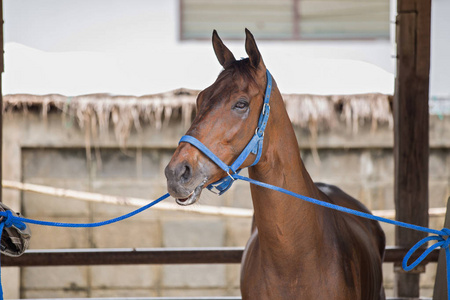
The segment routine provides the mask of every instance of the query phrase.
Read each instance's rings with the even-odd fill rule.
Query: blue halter
[[[229,166],[220,159],[201,142],[197,139],[189,135],[185,135],[181,138],[179,143],[184,142],[190,143],[202,152],[229,175],[207,186],[207,189],[217,194],[221,195],[230,188],[235,179],[233,176],[241,171],[240,167],[249,155],[251,153],[255,154],[256,158],[251,167],[258,163],[262,153],[264,133],[268,120],[270,112],[270,106],[269,104],[272,86],[272,77],[269,71],[266,69],[267,83],[264,100],[263,107],[259,118],[258,125],[252,138],[236,160]]]

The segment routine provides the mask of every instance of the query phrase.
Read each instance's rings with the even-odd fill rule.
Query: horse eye
[[[245,100],[239,100],[234,106],[234,108],[241,110],[242,110],[248,107],[249,105],[249,103]]]

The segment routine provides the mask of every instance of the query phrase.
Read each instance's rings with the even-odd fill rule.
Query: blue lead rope
[[[388,219],[359,211],[354,210],[298,194],[276,186],[261,182],[236,174],[232,174],[233,180],[239,180],[246,181],[252,184],[277,191],[311,203],[338,211],[355,215],[361,217],[394,225],[414,230],[425,232],[429,234],[433,234],[433,236],[429,236],[421,240],[408,251],[403,260],[402,266],[405,271],[410,271],[423,261],[433,250],[439,247],[445,249],[446,255],[447,277],[447,291],[450,291],[450,251],[449,247],[450,241],[450,229],[445,228],[441,230],[437,230],[398,221]],[[165,194],[152,202],[134,211],[119,217],[105,221],[93,223],[64,223],[43,221],[30,219],[16,216],[10,211],[0,212],[1,219],[0,222],[0,232],[3,232],[3,227],[9,227],[13,225],[20,229],[24,229],[26,227],[25,223],[28,223],[45,226],[81,228],[86,228],[99,227],[121,221],[131,217],[153,206],[169,197],[169,194]],[[426,250],[412,263],[408,265],[409,258],[422,246],[431,241],[437,241]],[[3,291],[0,283],[0,299],[3,299]],[[450,296],[447,298],[450,300]]]
[[[166,194],[144,206],[124,215],[108,220],[99,222],[91,223],[66,223],[43,221],[30,219],[17,216],[13,214],[10,210],[4,211],[0,211],[0,217],[3,217],[0,221],[0,237],[3,232],[4,227],[9,227],[13,226],[13,225],[22,230],[26,228],[26,223],[44,226],[60,227],[79,228],[89,228],[98,227],[118,222],[129,218],[155,205],[160,202],[169,197],[168,192]],[[3,300],[3,290],[1,282],[1,271],[0,273],[0,299]],[[0,265],[1,267],[1,260]]]
[[[0,222],[7,227],[14,225],[20,229],[24,229],[26,225],[23,223],[27,223],[44,226],[60,227],[79,228],[88,228],[99,227],[107,225],[121,221],[129,218],[135,215],[140,213],[162,201],[170,196],[167,192],[166,194],[144,206],[124,215],[108,220],[99,222],[89,223],[67,223],[53,222],[37,220],[30,219],[16,216],[9,211],[4,212],[0,211],[0,217],[4,217]]]
[[[402,262],[402,266],[405,271],[409,271],[413,269],[425,259],[428,254],[438,247],[445,249],[447,262],[447,287],[450,292],[450,251],[449,247],[450,241],[449,237],[450,235],[450,229],[444,228],[441,231],[399,221],[392,220],[355,210],[319,200],[295,193],[282,188],[255,180],[236,174],[232,176],[237,180],[247,181],[252,184],[280,192],[311,203],[338,211],[358,216],[364,218],[382,222],[418,231],[421,231],[430,234],[434,234],[434,236],[429,236],[421,240],[410,249],[405,256]],[[436,241],[436,243],[431,246],[409,266],[408,262],[411,256],[423,245],[431,241]]]
[[[191,136],[183,136],[180,141],[192,144],[207,156],[223,170],[229,175],[224,178],[206,187],[210,190],[217,189],[221,195],[231,187],[232,183],[236,180],[243,180],[255,185],[281,192],[314,204],[361,217],[386,223],[432,234],[435,235],[424,238],[410,249],[403,259],[402,266],[404,270],[410,271],[424,260],[428,254],[438,247],[445,249],[446,254],[447,276],[447,289],[448,299],[450,300],[450,256],[449,243],[450,229],[435,230],[424,227],[387,219],[322,201],[308,197],[265,183],[261,182],[239,175],[240,167],[250,153],[256,154],[256,158],[252,165],[257,163],[261,155],[265,128],[267,124],[270,112],[270,100],[272,85],[272,78],[270,73],[267,69],[267,82],[263,105],[255,134],[234,163],[229,166],[222,161],[200,141]],[[0,212],[0,233],[3,233],[4,226],[9,227],[13,225],[20,229],[24,229],[26,227],[25,223],[40,225],[61,227],[82,228],[97,227],[117,222],[131,217],[149,208],[167,198],[170,194],[165,194],[156,200],[134,211],[122,216],[102,222],[82,224],[66,223],[60,223],[34,220],[20,217],[13,215],[11,211]],[[430,241],[437,241],[425,251],[410,265],[408,265],[409,258],[413,255],[416,250]],[[3,300],[3,291],[0,283],[0,299]]]

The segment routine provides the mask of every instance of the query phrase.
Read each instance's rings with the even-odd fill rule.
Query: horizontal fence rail
[[[244,247],[223,247],[221,248],[152,248],[102,249],[98,248],[90,249],[69,249],[47,250],[29,250],[19,257],[10,257],[2,255],[1,260],[2,266],[14,266],[18,267],[37,266],[60,266],[83,265],[124,265],[147,264],[225,264],[240,263]],[[409,249],[396,247],[387,247],[386,249],[384,262],[391,263],[400,263]],[[436,249],[426,258],[422,264],[430,262],[437,262],[440,251]],[[413,261],[421,254],[416,251],[409,261]]]
[[[20,182],[7,180],[2,180],[2,188],[18,190],[27,192],[31,192],[63,198],[75,199],[90,202],[114,204],[115,205],[141,207],[151,202],[147,199],[109,195],[104,194],[73,190],[41,185]],[[212,215],[230,217],[236,217],[249,218],[253,217],[253,210],[233,207],[222,207],[203,205],[200,206],[190,207],[189,212],[206,215]],[[186,212],[186,208],[174,203],[167,203],[163,202],[153,207],[154,210],[179,211]],[[395,219],[395,210],[371,210],[374,215],[391,219]],[[429,217],[444,216],[446,212],[446,207],[440,207],[438,208],[429,208]]]
[[[85,265],[113,265],[156,264],[217,264],[240,263],[244,248],[242,247],[223,247],[219,248],[155,248],[101,249],[97,248],[91,249],[68,249],[46,250],[29,250],[19,257],[10,257],[1,255],[2,266],[9,267],[58,266]],[[132,299],[141,300],[241,300],[241,297],[164,297],[160,298],[95,298],[95,300],[128,300]],[[396,247],[387,247],[386,249],[384,262],[391,263],[400,263],[409,249]],[[422,263],[437,262],[439,254],[439,250],[435,249]],[[409,298],[386,298],[389,300],[412,300]],[[416,252],[410,259],[414,259],[418,257],[420,253]],[[414,298],[414,300],[431,300],[431,298]],[[77,300],[89,300],[87,299],[81,299],[77,298]],[[47,299],[50,300],[60,300],[58,299]]]

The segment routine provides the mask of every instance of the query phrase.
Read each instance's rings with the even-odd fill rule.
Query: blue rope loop
[[[450,242],[450,229],[446,228],[443,228],[440,234],[424,238],[415,244],[407,253],[404,258],[402,262],[402,268],[406,271],[410,271],[418,265],[435,249],[439,247],[445,250],[446,263],[447,275],[447,289],[448,299],[450,299],[450,248],[449,250]],[[431,241],[437,241],[424,251],[415,261],[408,265],[408,262],[411,256],[420,248],[424,245]]]
[[[450,229],[444,228],[441,230],[441,234],[437,235],[429,236],[424,238],[415,244],[407,253],[404,258],[402,263],[402,267],[405,271],[409,271],[413,269],[423,261],[428,255],[430,253],[435,249],[439,247],[448,251],[450,243],[450,238],[449,240],[450,233]],[[424,251],[415,261],[408,265],[408,261],[415,252],[424,245],[431,241],[437,241]]]

